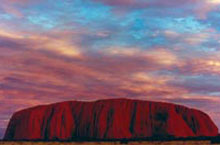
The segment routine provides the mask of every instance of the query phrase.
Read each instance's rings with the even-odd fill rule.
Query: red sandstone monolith
[[[218,136],[218,130],[216,126],[207,114],[195,109],[191,109],[183,106],[167,103],[145,101],[125,99],[109,99],[107,100],[103,100],[92,102],[71,101],[35,107],[16,112],[12,117],[8,126],[4,139],[9,140],[66,140],[90,138],[91,139],[135,139],[149,137],[164,137],[168,136],[179,137]]]

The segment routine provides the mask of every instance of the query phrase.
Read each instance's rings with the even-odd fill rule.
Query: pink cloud
[[[109,5],[116,6],[130,7],[136,8],[140,8],[143,7],[141,8],[153,7],[151,6],[156,7],[169,7],[180,6],[186,4],[191,4],[189,3],[193,4],[198,2],[198,0],[181,0],[177,1],[173,0],[152,0],[148,1],[140,0],[101,0],[103,1],[99,0],[93,0],[96,1],[101,2]],[[201,0],[200,1],[201,3]]]
[[[2,0],[1,2],[0,9],[3,9],[5,13],[11,14],[12,15],[18,18],[20,18],[24,17],[24,15],[20,9],[20,6],[28,6],[41,2],[41,0],[37,1],[33,0]]]
[[[102,3],[116,7],[121,7],[119,8],[115,8],[114,11],[118,14],[122,13],[122,11],[127,11],[133,9],[146,8],[163,9],[161,10],[162,12],[166,11],[162,8],[170,9],[168,8],[174,9],[172,8],[177,8],[186,9],[186,11],[185,11],[197,16],[200,19],[206,19],[207,14],[211,11],[216,10],[218,10],[218,7],[220,4],[219,0],[152,0],[148,1],[140,0],[92,0],[94,1]],[[183,16],[185,15],[184,13]]]
[[[205,74],[220,75],[220,65],[219,54],[212,55],[198,58],[190,58],[184,62],[186,63],[181,67],[179,68],[182,73],[195,74]]]
[[[2,7],[3,10],[7,13],[15,16],[19,18],[22,18],[23,16],[22,12],[17,9],[16,8],[12,6],[7,4],[3,4]]]

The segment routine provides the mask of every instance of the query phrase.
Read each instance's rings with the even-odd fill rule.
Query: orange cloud
[[[191,59],[187,65],[185,67],[186,70],[185,71],[190,73],[191,72],[197,74],[202,74],[200,73],[207,74],[213,74],[220,75],[220,62],[219,58],[220,58],[218,54],[214,55],[213,55],[209,57],[205,57],[196,59]]]
[[[134,57],[138,57],[141,58],[147,62],[150,63],[157,65],[156,67],[158,66],[165,67],[178,65],[182,65],[181,64],[179,61],[178,56],[169,50],[164,48],[154,48],[145,50],[137,48],[117,47],[114,47],[105,49],[104,50],[103,52],[109,54],[109,55],[118,56]]]
[[[60,34],[55,34],[60,37],[52,37],[48,35],[40,34],[23,33],[17,32],[13,32],[5,31],[0,29],[0,37],[16,42],[21,44],[25,47],[28,47],[29,49],[42,50],[46,50],[58,53],[64,55],[68,56],[72,56],[79,57],[80,55],[80,51],[78,47],[72,43],[71,42],[71,38],[62,33],[60,33],[61,36],[58,35]]]

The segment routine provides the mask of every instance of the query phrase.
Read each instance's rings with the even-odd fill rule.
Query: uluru
[[[71,140],[83,138],[100,139],[132,139],[152,137],[162,137],[166,136],[179,137],[195,137],[218,136],[218,129],[208,115],[201,111],[183,106],[169,103],[148,101],[125,99],[109,99],[90,102],[78,101],[70,101],[46,105],[38,106],[15,112],[10,121],[4,137],[5,140]]]

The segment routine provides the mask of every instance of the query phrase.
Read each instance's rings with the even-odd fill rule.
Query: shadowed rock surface
[[[152,137],[159,136],[164,137],[168,136],[179,137],[218,136],[218,130],[216,126],[207,114],[195,109],[191,109],[183,106],[167,103],[145,101],[125,99],[109,99],[107,100],[101,100],[93,102],[89,102],[71,101],[35,107],[16,112],[12,117],[8,126],[4,139],[9,140],[73,140],[79,138],[106,139],[119,139],[128,138],[126,139]]]

